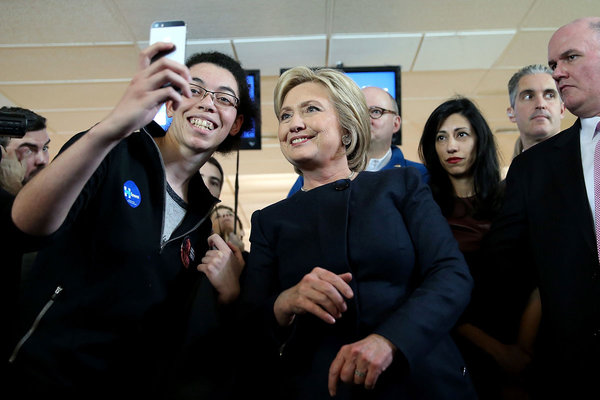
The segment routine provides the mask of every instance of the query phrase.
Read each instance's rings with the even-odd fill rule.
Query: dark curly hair
[[[252,101],[250,96],[246,78],[246,74],[240,63],[224,53],[216,52],[206,52],[194,54],[187,59],[186,64],[188,68],[201,63],[210,63],[216,65],[225,69],[232,73],[238,85],[240,102],[237,108],[237,114],[243,116],[243,122],[239,132],[234,136],[230,135],[217,147],[217,152],[226,153],[239,148],[242,134],[252,128],[252,121],[254,120],[256,124],[260,124],[258,106]]]

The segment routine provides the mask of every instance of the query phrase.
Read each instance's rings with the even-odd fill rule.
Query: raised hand
[[[158,42],[142,51],[139,56],[138,71],[131,81],[124,94],[117,105],[105,119],[100,124],[106,127],[106,131],[114,134],[116,139],[120,139],[148,124],[154,117],[162,104],[168,100],[172,101],[175,109],[180,104],[182,96],[191,97],[191,93],[188,84],[192,79],[189,70],[186,66],[165,57],[160,58],[157,62],[151,63],[151,59],[157,54],[172,48],[173,43]]]

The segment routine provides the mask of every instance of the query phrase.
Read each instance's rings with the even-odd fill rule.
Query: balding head
[[[574,115],[584,118],[600,115],[600,17],[588,17],[578,19],[559,28],[551,37],[548,47],[548,63],[553,72],[553,76],[565,105]]]
[[[401,127],[401,119],[398,113],[398,106],[395,99],[386,91],[378,87],[366,87],[361,90],[365,96],[370,111],[374,108],[378,108],[383,111],[380,118],[370,118],[371,138],[371,142],[368,155],[369,159],[383,157],[390,148],[393,136]]]

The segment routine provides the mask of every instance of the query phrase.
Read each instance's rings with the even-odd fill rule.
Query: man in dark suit
[[[530,272],[540,289],[542,304],[542,323],[536,355],[539,377],[535,390],[541,397],[553,397],[578,398],[576,394],[593,391],[597,399],[600,390],[595,383],[600,375],[600,269],[595,224],[600,226],[600,221],[594,222],[594,199],[594,150],[600,138],[595,129],[600,120],[600,18],[582,18],[563,26],[553,34],[548,47],[548,60],[558,89],[567,108],[579,118],[573,126],[537,145],[513,160],[506,181],[506,194],[504,207],[497,221],[493,224],[487,245],[490,250],[490,259],[504,264],[496,270],[503,273],[500,282],[518,281]],[[505,286],[503,291],[513,296],[514,292]]]

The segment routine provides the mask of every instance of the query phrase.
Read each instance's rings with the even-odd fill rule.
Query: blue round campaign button
[[[123,186],[124,197],[127,203],[133,208],[135,208],[139,206],[141,202],[141,195],[138,187],[133,181],[129,180],[124,183]]]

